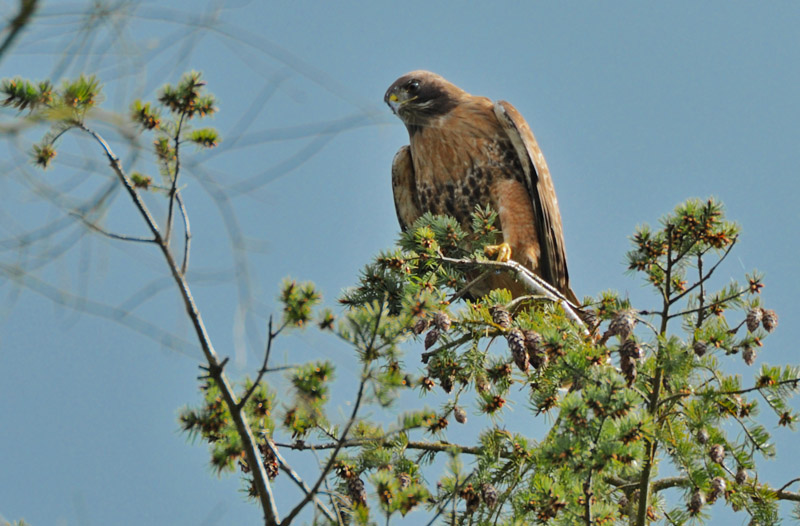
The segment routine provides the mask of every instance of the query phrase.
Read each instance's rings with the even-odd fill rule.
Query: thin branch
[[[783,485],[776,493],[780,493],[784,491],[787,488],[796,482],[800,482],[800,478],[796,478],[792,480]]]
[[[179,191],[176,194],[176,198],[184,225],[184,250],[183,261],[181,267],[181,272],[185,275],[188,269],[191,244],[191,229],[188,215],[183,200]]]
[[[686,310],[668,315],[668,319],[672,319],[678,317],[709,309],[726,303],[730,301],[748,293],[748,289],[741,289],[738,293],[728,296],[717,301],[709,304],[704,307],[700,307]]]
[[[698,261],[697,265],[699,277],[699,286],[700,288],[698,298],[698,306],[702,309],[705,303],[705,298],[704,281],[702,271],[702,264],[703,260],[701,255],[698,255]],[[705,313],[703,310],[699,310],[695,326],[698,329],[702,327],[703,322],[705,318]]]
[[[239,408],[242,408],[253,393],[261,381],[265,373],[272,371],[290,368],[293,366],[271,369],[268,368],[268,363],[271,351],[273,341],[286,326],[286,323],[277,330],[273,332],[273,318],[271,315],[268,322],[268,334],[264,360],[262,366],[258,372],[256,378],[251,386],[243,396],[239,402]]]
[[[738,237],[734,237],[731,243],[717,262],[709,269],[708,273],[697,282],[690,287],[671,299],[670,303],[672,304],[681,299],[709,279],[720,264],[725,260],[732,250],[738,239]],[[697,257],[701,258],[703,254],[701,254]],[[701,269],[701,266],[697,267]],[[701,271],[701,277],[702,275],[702,269]]]
[[[38,0],[20,0],[20,4],[19,11],[15,17],[11,20],[9,24],[5,29],[9,31],[5,38],[0,46],[0,60],[3,57],[23,29],[30,21],[36,11]]]
[[[681,393],[677,393],[660,401],[659,406],[673,401],[677,399],[687,398],[693,396],[706,396],[710,395],[717,396],[726,396],[731,395],[744,394],[756,391],[760,392],[765,389],[772,389],[785,384],[800,384],[800,377],[786,380],[783,380],[769,386],[756,386],[737,390],[727,391],[707,392],[707,391],[698,393],[696,388],[695,392]]]
[[[169,245],[171,236],[173,221],[173,213],[176,196],[178,191],[177,186],[180,170],[180,159],[179,150],[180,142],[179,140],[182,127],[186,114],[182,113],[179,120],[174,138],[174,153],[175,163],[171,186],[169,193],[169,202],[166,226],[165,242]]]
[[[489,271],[485,271],[469,282],[459,291],[449,298],[449,303],[452,303],[464,296],[470,289],[483,280],[489,275]]]
[[[69,214],[81,220],[83,224],[92,230],[97,232],[112,239],[129,242],[150,243],[156,243],[156,240],[152,238],[145,238],[114,233],[106,230],[76,211],[71,211]]]
[[[368,444],[377,444],[383,446],[390,446],[392,444],[387,435],[379,438],[362,438],[318,444],[308,444],[302,441],[298,441],[293,443],[276,443],[276,446],[300,451],[307,450],[321,450],[334,449],[341,444],[343,448],[359,447]],[[467,446],[445,442],[424,442],[410,441],[403,445],[407,449],[428,451],[429,452],[457,452],[461,454],[479,455],[485,452],[484,447],[474,446]],[[501,458],[515,458],[515,453],[509,450],[498,453]]]
[[[301,489],[306,496],[310,494],[311,490],[304,482],[297,472],[294,471],[288,464],[277,448],[269,437],[265,437],[265,442],[277,460],[282,471],[284,471]],[[316,496],[312,494],[314,504],[330,521],[335,522],[337,521],[336,515],[333,514]]]
[[[92,136],[103,148],[113,170],[128,193],[131,199],[150,230],[165,259],[183,299],[185,307],[207,362],[209,374],[218,385],[237,429],[248,464],[252,470],[254,483],[268,526],[279,523],[277,508],[256,441],[246,416],[240,408],[233,388],[223,371],[223,367],[213,346],[211,340],[184,275],[173,257],[168,244],[162,236],[151,213],[126,175],[118,158],[113,152],[107,142],[98,134],[77,120],[74,125]]]
[[[437,508],[437,512],[430,520],[427,524],[427,526],[432,526],[436,520],[444,511],[444,510],[452,499],[455,507],[455,497],[459,494],[460,490],[464,488],[469,480],[475,475],[475,471],[473,471],[462,481],[456,484],[452,493],[444,502],[438,503]],[[454,510],[454,521],[455,519],[455,508]]]

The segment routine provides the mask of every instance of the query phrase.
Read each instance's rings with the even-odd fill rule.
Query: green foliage
[[[295,281],[285,280],[281,288],[280,300],[284,305],[283,309],[284,323],[296,327],[300,327],[306,325],[312,318],[312,309],[321,301],[321,296],[315,289],[313,284],[309,282],[299,284]]]
[[[187,140],[194,143],[203,148],[212,148],[217,146],[219,142],[219,136],[216,130],[212,128],[203,128],[191,132],[186,136]]]
[[[131,106],[130,119],[143,130],[154,133],[154,150],[161,174],[167,187],[174,186],[178,173],[178,152],[181,144],[188,141],[202,148],[212,148],[218,145],[220,138],[218,132],[212,128],[190,129],[185,122],[197,116],[204,117],[217,112],[214,96],[204,93],[205,86],[200,73],[192,72],[185,75],[176,86],[166,85],[158,98],[161,106],[137,100]],[[33,162],[43,168],[49,167],[56,155],[56,141],[65,133],[74,128],[82,128],[86,132],[85,121],[88,113],[101,99],[101,86],[95,76],[81,76],[77,79],[63,81],[60,88],[54,89],[49,81],[35,83],[19,78],[1,80],[0,89],[5,97],[1,105],[23,110],[28,110],[37,117],[52,122],[52,131],[38,144],[33,146],[32,156]],[[134,187],[147,190],[153,186],[150,177],[137,174],[131,177],[131,182]],[[170,113],[170,119],[164,119],[161,112],[164,108]]]
[[[47,106],[52,104],[53,100],[53,88],[49,81],[44,81],[35,85],[29,81],[19,78],[13,79],[4,79],[0,85],[0,91],[7,97],[2,103],[3,106],[9,106],[17,109],[21,111],[26,109],[33,111],[42,106]]]
[[[468,452],[476,457],[475,470],[465,475],[461,463],[440,477],[427,505],[455,522],[472,524],[517,523],[589,524],[645,523],[668,514],[674,524],[707,519],[710,504],[723,501],[764,520],[777,518],[775,496],[753,481],[758,456],[770,457],[776,454],[766,427],[755,420],[760,408],[755,396],[766,400],[779,425],[793,426],[797,419],[787,400],[797,391],[800,369],[763,367],[749,386],[740,378],[723,373],[723,361],[742,355],[748,365],[755,360],[755,350],[777,323],[777,316],[760,305],[761,276],[749,274],[746,287],[734,282],[718,291],[709,291],[709,279],[736,243],[740,227],[725,220],[719,202],[690,200],[662,220],[662,228],[639,227],[628,255],[630,269],[642,272],[660,297],[659,309],[637,310],[610,290],[587,300],[582,316],[589,321],[590,336],[553,304],[519,302],[506,291],[492,291],[482,298],[462,293],[475,274],[451,260],[482,261],[482,246],[497,241],[492,211],[476,210],[469,232],[449,217],[424,216],[402,235],[397,249],[380,254],[362,273],[359,285],[345,293],[341,301],[350,308],[341,335],[357,349],[363,362],[392,356],[379,383],[395,388],[413,376],[402,370],[402,352],[392,345],[410,338],[424,344],[424,374],[417,384],[421,396],[446,396],[438,411],[406,414],[397,430],[363,432],[366,442],[346,457],[356,475],[367,473],[380,513],[390,515],[398,510],[396,478],[387,464],[426,473],[425,465],[443,453]],[[507,430],[502,423],[513,406],[516,416],[524,405],[532,418],[545,412],[559,415],[541,442]],[[451,418],[466,422],[465,404],[487,417],[477,450],[449,438]],[[666,461],[683,476],[658,480],[654,465]],[[426,430],[427,440],[410,442],[415,429]],[[393,350],[386,355],[372,351],[379,332],[381,348]],[[728,322],[734,311],[743,313],[740,324]],[[649,494],[644,503],[638,490],[644,482]],[[668,330],[678,321],[684,335]],[[402,429],[403,441],[388,440]],[[390,398],[382,395],[377,402],[388,405]],[[459,503],[453,516],[449,502]]]
[[[189,119],[197,115],[204,117],[216,112],[215,98],[211,95],[204,95],[202,92],[206,83],[202,81],[200,72],[190,72],[184,76],[176,86],[167,85],[163,88],[158,100],[162,104],[175,115],[184,116]]]

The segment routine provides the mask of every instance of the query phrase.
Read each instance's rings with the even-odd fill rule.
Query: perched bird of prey
[[[574,304],[579,304],[569,282],[561,218],[554,188],[544,157],[527,123],[512,105],[504,101],[493,102],[485,97],[473,96],[436,74],[426,71],[413,71],[397,79],[386,92],[384,100],[407,127],[411,143],[400,148],[392,162],[392,181],[396,211],[403,231],[425,212],[451,215],[468,228],[476,205],[491,206],[498,214],[503,243],[497,247],[498,259],[517,261],[552,285]],[[524,294],[524,289],[509,277],[493,280],[492,287],[503,286],[516,295]]]

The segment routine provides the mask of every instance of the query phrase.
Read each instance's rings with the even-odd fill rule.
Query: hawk
[[[392,184],[397,215],[402,229],[406,230],[425,212],[451,215],[467,228],[476,205],[491,205],[498,215],[504,243],[494,248],[502,260],[514,259],[552,285],[574,304],[578,304],[577,297],[570,288],[561,218],[554,188],[544,157],[527,123],[510,103],[471,95],[438,75],[427,71],[413,71],[397,79],[386,92],[384,100],[405,125],[410,136],[410,144],[400,148],[392,162]],[[492,289],[501,286],[510,289],[515,296],[526,293],[521,286],[508,276],[496,276],[492,282]]]

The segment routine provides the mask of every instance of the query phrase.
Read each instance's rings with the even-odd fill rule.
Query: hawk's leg
[[[484,249],[484,254],[488,257],[494,257],[497,261],[502,262],[506,262],[511,260],[512,252],[511,246],[508,243],[504,242],[497,245],[487,245]]]

